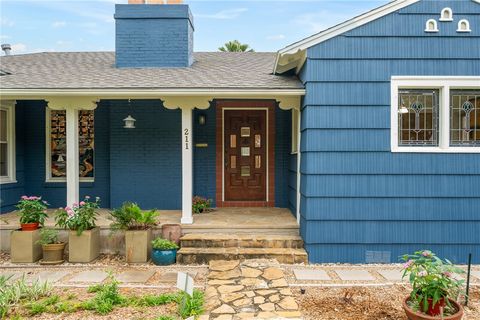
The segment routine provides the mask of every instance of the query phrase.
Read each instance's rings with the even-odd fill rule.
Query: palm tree
[[[223,52],[254,52],[254,50],[253,49],[249,49],[249,45],[240,43],[238,40],[235,40],[225,43],[223,47],[219,47],[219,50]]]

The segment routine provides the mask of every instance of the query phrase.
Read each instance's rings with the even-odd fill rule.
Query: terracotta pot
[[[462,319],[463,315],[463,309],[460,304],[453,300],[449,299],[450,304],[458,311],[454,314],[449,316],[440,316],[442,315],[434,316],[430,316],[426,314],[411,309],[408,305],[409,299],[410,301],[410,296],[407,296],[403,302],[403,308],[409,320],[458,320]]]
[[[59,243],[57,244],[52,244],[42,245],[43,253],[43,258],[41,262],[45,264],[59,264],[64,262],[64,250],[66,243]]]
[[[182,235],[182,232],[181,225],[177,224],[165,224],[163,225],[162,226],[162,238],[174,242],[178,245],[180,244],[180,239]]]
[[[33,231],[38,229],[39,227],[39,223],[37,222],[33,223],[21,223],[21,230],[24,231]]]

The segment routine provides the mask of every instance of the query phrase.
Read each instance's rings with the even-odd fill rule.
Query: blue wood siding
[[[427,248],[457,262],[465,262],[469,252],[480,252],[480,156],[476,154],[422,154],[390,152],[390,78],[396,75],[480,75],[480,5],[469,0],[456,1],[422,1],[310,48],[307,53],[308,58],[300,74],[307,91],[303,102],[302,133],[301,233],[305,241],[310,260],[314,262],[342,262],[359,263],[368,261],[367,257],[370,252],[387,253],[388,261],[395,262],[401,254]],[[454,22],[438,22],[440,32],[433,34],[424,33],[425,22],[432,18],[438,21],[441,10],[446,7],[453,8]],[[464,18],[469,19],[472,33],[457,33],[457,22]],[[478,254],[473,257],[478,264],[480,258]]]
[[[289,194],[290,190],[288,182],[290,173],[289,168],[290,168],[291,146],[291,111],[284,111],[277,107],[275,110],[275,127],[276,125],[275,139],[275,207],[288,208],[289,206]]]

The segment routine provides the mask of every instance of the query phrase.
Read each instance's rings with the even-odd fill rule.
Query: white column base
[[[182,108],[182,213],[181,224],[192,224],[193,222],[192,208],[193,178],[193,150],[192,109],[190,108]]]

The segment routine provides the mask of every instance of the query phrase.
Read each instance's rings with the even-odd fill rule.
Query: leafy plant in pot
[[[47,215],[46,211],[48,204],[46,201],[42,200],[42,198],[37,196],[29,196],[23,195],[20,200],[16,207],[20,210],[20,222],[22,231],[30,231],[37,230],[39,226],[43,227],[45,219]]]
[[[40,232],[40,240],[37,241],[38,244],[42,245],[43,253],[43,258],[40,262],[40,264],[60,264],[64,262],[63,256],[66,243],[58,240],[59,233],[56,229],[42,228]]]
[[[412,291],[410,295],[404,299],[403,307],[409,320],[437,319],[454,320],[461,319],[463,315],[463,308],[455,301],[459,295],[464,281],[460,279],[455,279],[455,274],[465,273],[462,269],[455,267],[448,259],[442,260],[429,250],[418,251],[410,255],[405,255],[401,258],[405,262],[403,277],[408,277],[412,287]]]
[[[74,203],[71,207],[67,207],[59,209],[55,218],[57,226],[70,230],[69,233],[69,241],[68,245],[69,251],[69,262],[89,262],[97,258],[100,252],[100,231],[95,222],[98,214],[97,209],[99,208],[100,198],[96,197],[95,202],[91,201],[89,196],[86,196],[84,200],[78,203]]]
[[[151,250],[152,228],[157,225],[156,219],[158,216],[157,210],[143,211],[136,203],[126,202],[121,207],[116,209],[111,212],[112,219],[114,221],[111,226],[113,230],[125,230],[125,249],[126,261],[130,263],[143,263],[149,261]]]
[[[177,244],[171,241],[161,238],[157,238],[152,241],[152,261],[157,265],[168,265],[176,263],[176,255],[178,248],[179,248]]]
[[[195,196],[192,200],[192,212],[195,213],[202,213],[207,212],[210,210],[212,201],[211,199],[207,199],[199,196]]]

